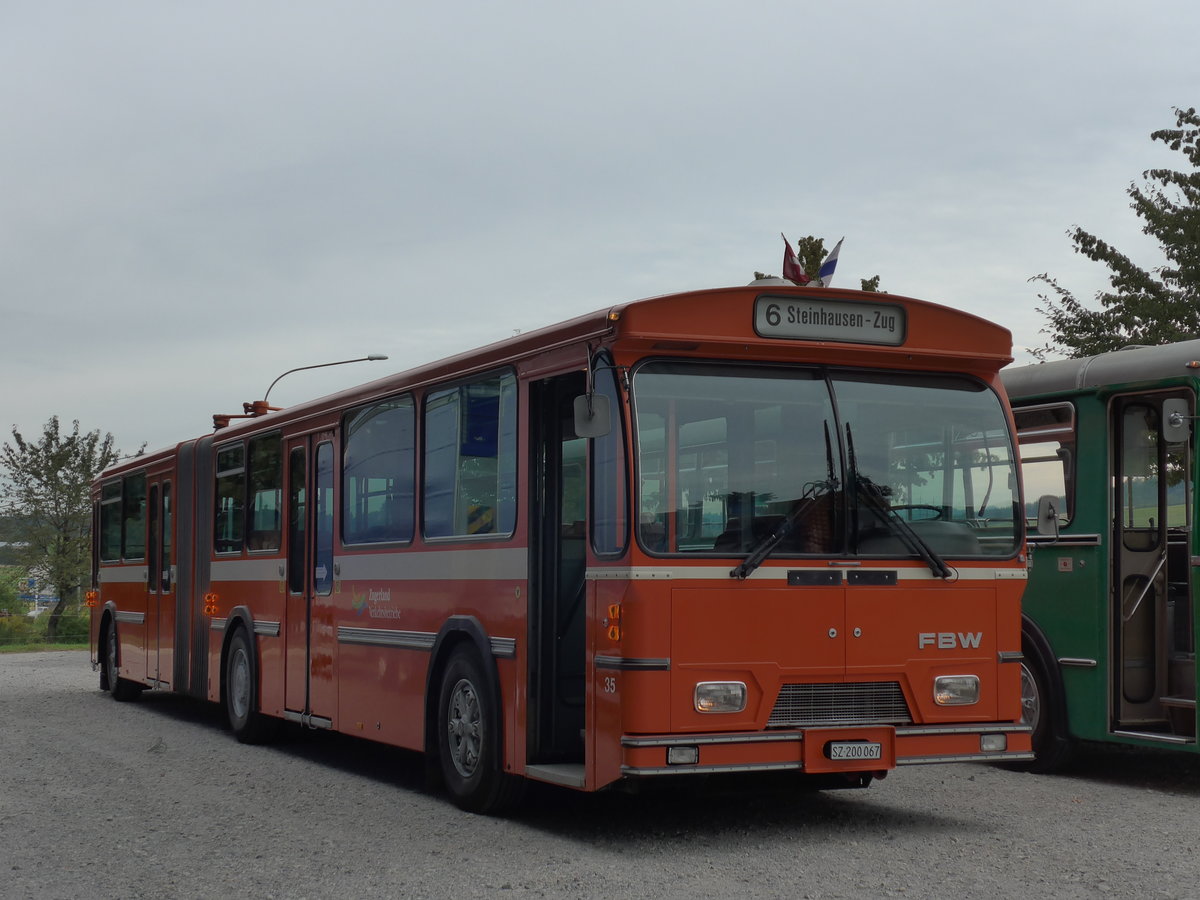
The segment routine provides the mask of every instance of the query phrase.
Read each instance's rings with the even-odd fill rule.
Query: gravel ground
[[[548,788],[535,789],[520,812],[503,820],[465,814],[424,788],[419,756],[334,735],[288,730],[279,743],[267,748],[238,745],[222,727],[215,707],[157,693],[123,705],[100,693],[84,652],[0,654],[0,896],[7,898],[128,898],[193,897],[615,898],[1086,897],[1200,897],[1200,758],[1175,754],[1102,750],[1087,752],[1066,776],[1035,776],[982,765],[904,768],[866,791],[807,792],[783,783],[709,783],[646,793],[584,795]]]

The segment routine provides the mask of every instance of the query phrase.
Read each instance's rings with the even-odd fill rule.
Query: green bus
[[[1200,379],[1200,339],[1164,346],[1130,348],[1101,355],[1016,368],[1001,373],[1013,406],[1019,439],[1029,534],[1029,582],[1024,596],[1022,692],[1026,723],[1034,727],[1035,770],[1050,771],[1062,765],[1080,740],[1197,751],[1196,587],[1200,564],[1194,486],[1198,476],[1193,422]]]

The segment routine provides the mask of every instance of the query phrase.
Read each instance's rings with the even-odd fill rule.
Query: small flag
[[[845,238],[841,238],[837,243],[833,249],[822,263],[815,280],[821,287],[829,287],[836,267],[839,251]]]
[[[786,236],[781,233],[785,246],[785,252],[783,260],[783,278],[789,280],[798,285],[805,285],[811,280],[805,273],[801,263],[787,240]]]

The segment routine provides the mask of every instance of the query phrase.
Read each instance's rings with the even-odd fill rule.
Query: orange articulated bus
[[[1022,723],[1020,597],[1027,576],[1010,418],[997,371],[1011,359],[1010,333],[974,316],[914,299],[765,280],[748,286],[671,295],[620,305],[285,410],[246,403],[246,417],[216,417],[216,432],[115,466],[96,482],[91,639],[103,687],[122,700],[159,688],[224,704],[231,729],[244,742],[266,741],[285,720],[424,751],[454,801],[468,810],[497,811],[515,799],[526,778],[588,791],[660,777],[784,770],[835,785],[864,786],[902,764],[1030,759],[1030,729]]]

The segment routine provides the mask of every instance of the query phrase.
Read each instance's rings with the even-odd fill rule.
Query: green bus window
[[[1055,498],[1061,524],[1068,524],[1074,516],[1074,461],[1076,453],[1075,409],[1069,402],[1023,408],[1013,412],[1017,427],[1024,490],[1025,516],[1030,525],[1036,525],[1038,503],[1041,497],[1050,496]]]

